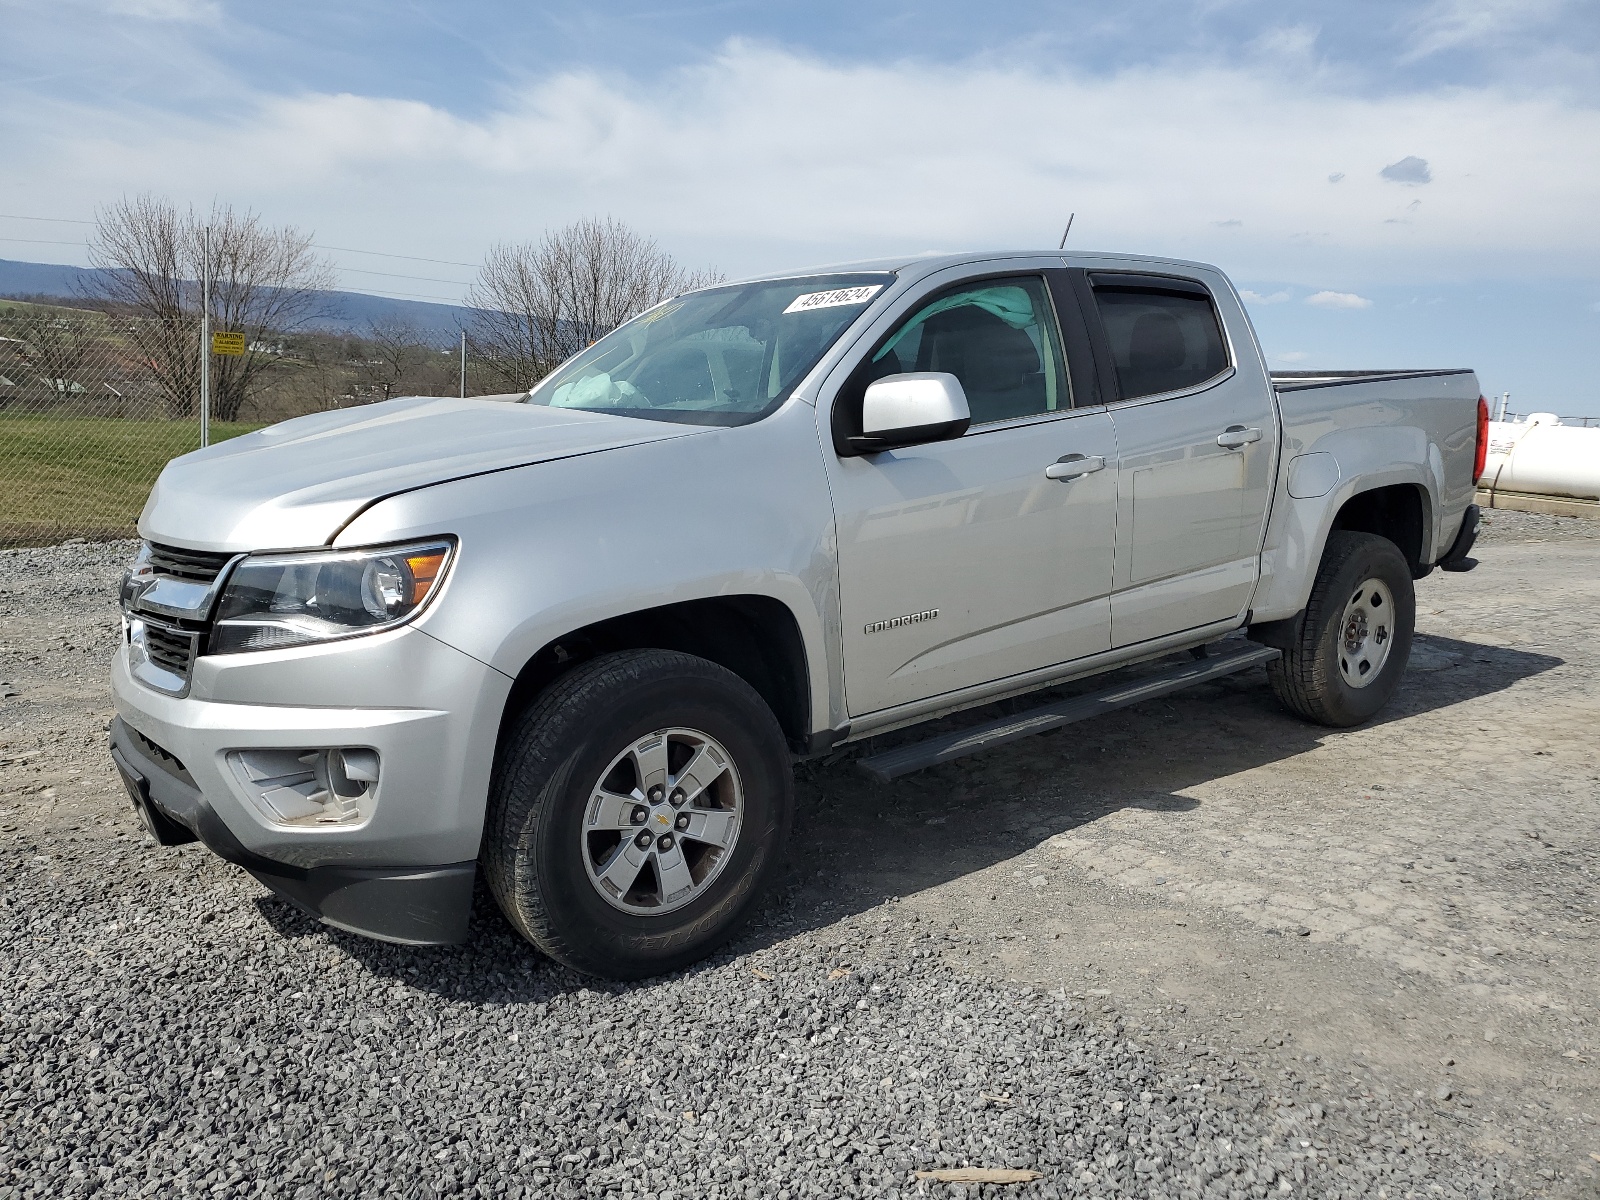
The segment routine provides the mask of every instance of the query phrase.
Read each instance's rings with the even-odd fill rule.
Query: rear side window
[[[1229,364],[1218,317],[1209,293],[1197,282],[1097,273],[1091,279],[1097,309],[1118,375],[1120,398],[1127,399],[1195,387],[1223,373]]]

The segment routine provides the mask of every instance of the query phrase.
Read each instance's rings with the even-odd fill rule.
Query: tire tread
[[[543,899],[529,866],[533,856],[527,851],[566,789],[584,743],[583,715],[592,712],[602,696],[624,693],[667,674],[702,677],[741,693],[747,711],[768,728],[765,735],[778,747],[786,746],[779,723],[756,691],[732,672],[707,660],[677,651],[649,649],[607,653],[568,672],[531,702],[504,733],[490,794],[480,861],[489,888],[512,926],[547,955],[573,968],[591,974],[619,975],[615,964],[596,957],[564,932]]]
[[[1268,681],[1278,701],[1296,715],[1313,722],[1338,727],[1353,723],[1333,702],[1339,691],[1336,657],[1320,653],[1322,641],[1328,622],[1339,620],[1346,597],[1333,590],[1333,584],[1350,560],[1365,553],[1393,554],[1403,568],[1404,560],[1395,544],[1378,535],[1340,530],[1329,535],[1297,637],[1278,660],[1267,664]],[[1409,588],[1409,570],[1404,573]]]

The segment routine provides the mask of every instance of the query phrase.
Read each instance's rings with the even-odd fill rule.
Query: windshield
[[[525,403],[695,424],[740,425],[755,421],[776,409],[853,319],[894,280],[890,274],[838,274],[756,282],[695,292],[655,307],[604,337],[535,386]]]

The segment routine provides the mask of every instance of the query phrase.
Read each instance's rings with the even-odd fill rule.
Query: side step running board
[[[1168,694],[1278,659],[1282,651],[1246,641],[1238,648],[1178,665],[1161,673],[1096,692],[1064,700],[948,734],[941,735],[856,760],[859,770],[882,782],[929,767]]]

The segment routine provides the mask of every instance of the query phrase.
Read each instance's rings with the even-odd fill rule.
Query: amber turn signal
[[[431,591],[437,580],[448,553],[445,549],[406,557],[406,562],[412,576],[412,589],[410,602],[413,606],[421,604]]]

